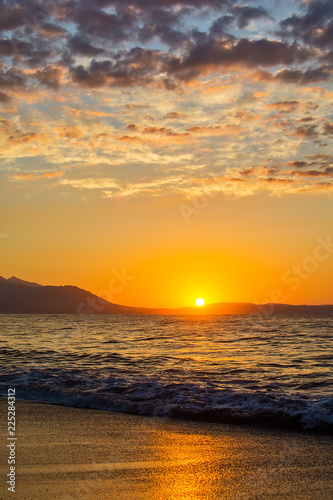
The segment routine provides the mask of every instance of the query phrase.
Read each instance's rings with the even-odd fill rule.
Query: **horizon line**
[[[193,305],[174,307],[155,307],[139,306],[127,305],[111,302],[88,290],[75,285],[42,285],[42,284],[21,279],[14,275],[9,278],[5,278],[0,275],[0,282],[5,281],[17,286],[48,287],[73,287],[95,296],[108,304],[121,307],[133,309],[174,311],[178,311],[192,309],[198,314],[205,314],[204,310],[211,307],[224,305],[227,306],[237,305],[242,306],[246,305],[250,306],[254,306],[259,309],[268,306],[306,307],[333,307],[333,303],[329,303],[311,304],[307,303],[295,304],[283,302],[264,302],[258,303],[250,301],[213,302],[202,305],[201,306]],[[13,283],[14,280],[23,283]]]

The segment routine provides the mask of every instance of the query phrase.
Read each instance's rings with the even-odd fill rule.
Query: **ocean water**
[[[28,400],[128,413],[241,424],[266,425],[333,433],[333,317],[296,316],[168,316],[58,315],[0,315],[0,395],[6,396],[8,387],[15,388],[17,397]]]

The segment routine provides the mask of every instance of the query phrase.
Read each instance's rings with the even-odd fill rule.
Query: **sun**
[[[196,305],[199,306],[203,306],[205,304],[205,300],[203,298],[200,298],[196,299]]]

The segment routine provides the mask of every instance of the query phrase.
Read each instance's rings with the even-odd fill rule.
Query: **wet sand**
[[[212,500],[297,499],[327,500],[333,498],[333,437],[254,429],[228,425],[189,422],[160,418],[143,417],[91,410],[20,401],[16,400],[16,493],[7,492],[6,475],[9,471],[7,440],[7,400],[0,399],[1,427],[4,431],[0,452],[1,460],[1,483],[0,498],[14,498],[25,500],[46,500],[50,499],[79,500],[107,499],[112,500]]]

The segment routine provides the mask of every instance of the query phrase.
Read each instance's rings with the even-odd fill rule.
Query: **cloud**
[[[318,153],[314,154],[306,155],[308,156],[306,157],[312,160],[324,160],[333,161],[333,156],[331,155],[321,153]]]
[[[226,30],[228,30],[231,26],[234,20],[234,17],[230,15],[225,15],[220,17],[214,21],[210,28],[209,35],[214,38],[215,37],[228,36],[231,38],[229,39],[234,39],[234,37],[227,34]],[[200,38],[198,38],[198,41],[200,41]]]
[[[1,2],[0,7],[0,31],[7,31],[12,30],[21,26],[25,24],[25,20],[24,19],[26,15],[26,7],[18,4],[12,6],[7,3]]]
[[[283,36],[290,36],[296,39],[300,38],[306,43],[313,46],[317,46],[322,48],[331,47],[333,40],[333,22],[332,18],[333,14],[333,4],[331,0],[322,1],[316,0],[308,3],[305,14],[301,15],[297,15],[295,14],[283,20],[280,24]]]
[[[160,52],[143,49],[136,47],[127,52],[121,59],[116,62],[109,60],[98,61],[94,59],[91,61],[89,67],[85,68],[81,65],[72,69],[72,77],[74,82],[86,87],[119,86],[125,86],[146,85],[152,82],[155,71],[160,65]]]
[[[8,56],[14,54],[14,49],[13,45],[9,39],[3,39],[5,40],[0,40],[0,54],[3,56]]]
[[[3,146],[1,154],[5,164],[27,181],[52,178],[44,169],[51,170],[53,165],[79,165],[85,172],[80,179],[60,175],[55,180],[62,188],[97,189],[107,198],[121,192],[126,196],[168,196],[168,192],[189,196],[209,185],[216,192],[247,194],[265,190],[275,194],[323,189],[323,181],[330,182],[331,157],[322,153],[330,150],[333,137],[333,125],[328,104],[332,96],[333,50],[328,42],[332,13],[328,1],[296,2],[276,7],[276,2],[257,3],[238,0],[134,0],[128,2],[117,0],[46,0],[38,5],[34,0],[0,0],[0,29],[6,30],[0,45],[0,102],[11,121],[0,121]],[[194,162],[200,175],[209,177],[209,172],[221,168],[221,184],[193,178]],[[272,13],[288,12],[288,17],[274,33]],[[21,161],[29,172],[31,164],[36,165],[36,173],[24,174],[21,170]],[[112,179],[115,170],[122,180]],[[11,98],[17,107],[7,104]],[[135,183],[139,171],[142,177]],[[257,23],[259,30],[251,31]]]
[[[181,191],[182,187],[184,183],[188,184],[188,181],[182,176],[174,176],[163,179],[159,179],[146,182],[128,183],[121,186],[120,192],[109,191],[105,191],[101,194],[103,198],[112,198],[116,196],[127,197],[137,196],[147,194],[154,196],[158,196],[161,194],[165,194],[167,189],[171,189],[174,191]]]
[[[48,1],[40,5],[33,1],[29,4],[14,1],[1,3],[0,10],[3,14],[1,27],[15,30],[10,38],[0,40],[0,54],[12,58],[14,71],[25,65],[36,69],[35,74],[21,82],[29,87],[33,80],[54,89],[69,81],[65,76],[67,72],[73,83],[86,88],[149,86],[164,87],[171,91],[179,91],[183,85],[208,73],[229,69],[249,68],[256,69],[278,66],[288,66],[279,70],[276,75],[265,74],[267,81],[275,79],[287,83],[309,84],[331,80],[333,70],[329,59],[324,60],[309,44],[288,43],[284,40],[237,38],[237,29],[244,30],[253,19],[272,19],[268,11],[262,6],[251,6],[231,0],[162,0],[152,3],[145,0],[134,0],[130,4],[114,0],[98,0],[93,3],[83,0],[53,3]],[[299,25],[306,26],[308,14],[324,21],[323,12],[330,12],[328,2],[322,2],[325,8],[319,9],[317,1],[307,5],[307,12],[304,16],[296,15]],[[308,68],[292,68],[316,60],[318,65]],[[212,26],[203,31],[201,19],[208,19]],[[293,21],[283,20],[284,30],[297,21],[292,16]],[[216,13],[221,11],[223,15],[214,20]],[[169,49],[161,48],[160,40]],[[150,49],[141,46],[150,43]],[[193,25],[187,23],[188,18]],[[263,72],[260,80],[264,80]],[[21,64],[17,64],[18,57]]]
[[[294,44],[289,44],[279,41],[274,41],[265,39],[255,40],[242,39],[234,43],[223,40],[213,40],[194,46],[186,56],[182,57],[175,57],[167,63],[167,67],[170,74],[176,74],[181,77],[185,78],[191,78],[210,69],[210,71],[216,70],[223,67],[228,68],[234,66],[252,67],[265,66],[290,65],[294,63],[299,63],[307,61],[313,57],[312,51],[308,49],[300,47]]]
[[[327,135],[333,135],[333,123],[325,123],[324,126],[324,130]]]
[[[260,6],[258,7],[242,6],[236,5],[238,6],[233,7],[231,11],[233,15],[234,15],[236,19],[236,23],[239,29],[243,29],[247,27],[249,23],[253,20],[259,19],[263,18],[270,19],[270,16],[264,8]]]
[[[319,135],[315,125],[310,125],[309,126],[305,126],[297,127],[295,133],[294,133],[296,137],[306,138],[310,139],[317,138]]]
[[[56,129],[60,137],[65,138],[69,140],[74,139],[81,137],[82,137],[83,134],[79,127],[75,126],[64,125],[62,126],[58,126]]]
[[[200,137],[204,136],[225,135],[238,135],[242,128],[233,124],[228,124],[224,126],[216,125],[192,126],[183,131],[179,131],[168,127],[158,127],[154,126],[144,127],[140,125],[130,124],[125,129],[129,131],[141,135],[141,137],[137,135],[133,136],[127,135],[116,137],[120,140],[131,141],[139,141],[146,140],[143,136],[166,136],[168,140],[175,139],[189,138],[196,135]]]
[[[165,115],[166,120],[167,119],[182,119],[187,117],[187,114],[185,113],[174,112],[170,112]]]
[[[327,167],[323,170],[315,170],[297,171],[293,171],[292,174],[304,177],[325,177],[329,176],[329,177],[333,176],[333,168],[331,167]]]
[[[80,32],[101,38],[109,39],[115,42],[119,42],[128,39],[129,31],[133,26],[135,19],[135,9],[131,14],[128,9],[122,14],[110,14],[95,8],[82,8],[74,11],[72,18],[79,28]]]
[[[291,161],[287,163],[287,166],[290,166],[298,168],[303,168],[307,167],[308,163],[305,161]]]
[[[0,55],[7,57],[9,56],[16,57],[23,56],[29,63],[33,60],[40,61],[44,58],[46,58],[51,55],[50,51],[40,45],[39,41],[36,41],[34,45],[28,41],[12,37],[14,38],[5,38],[0,41]]]
[[[112,188],[119,189],[119,183],[117,180],[110,178],[95,178],[92,177],[84,179],[62,179],[60,182],[61,185],[70,186],[74,188],[81,189],[108,189]]]
[[[27,181],[33,181],[43,179],[53,179],[58,178],[64,175],[64,171],[56,171],[54,172],[48,172],[43,174],[29,173],[18,174],[14,175],[12,179],[15,181],[20,181],[18,182]]]
[[[136,136],[123,135],[121,136],[117,136],[116,139],[120,141],[130,142],[135,143],[141,143],[145,141],[140,137]]]
[[[57,185],[66,186],[81,190],[97,190],[102,198],[135,197],[143,196],[162,197],[179,196],[190,200],[200,196],[208,196],[220,193],[238,197],[253,195],[261,191],[267,191],[274,195],[280,196],[287,193],[295,193],[324,190],[329,191],[333,188],[330,182],[323,183],[320,179],[333,177],[333,167],[326,167],[321,170],[295,170],[288,172],[283,172],[276,168],[269,169],[257,167],[251,170],[240,172],[236,169],[228,169],[222,174],[215,174],[209,177],[193,178],[191,168],[180,175],[172,175],[157,179],[139,180],[135,182],[121,181],[117,179],[105,177],[90,177],[78,179],[64,178],[64,171],[50,172],[41,174],[31,173],[17,174],[11,179],[17,182],[47,180],[57,179]],[[293,166],[291,161],[289,166]]]
[[[48,58],[51,58],[53,55],[51,46],[44,40],[42,38],[30,37],[30,40],[24,40],[21,38],[12,36],[12,38],[6,38],[0,41],[0,54],[4,56],[11,56],[16,64],[17,62],[16,58],[24,58],[25,64],[31,67],[36,67],[43,63],[47,62]]]
[[[85,112],[86,115],[100,117],[111,117],[115,115],[110,113],[94,110],[89,110]]]
[[[145,127],[142,129],[142,133],[145,134],[166,134],[170,132],[172,132],[172,130],[165,127],[159,127],[161,128],[155,127]]]
[[[218,10],[235,2],[235,0],[155,0],[153,6],[150,0],[132,0],[131,4],[137,9],[147,10],[150,11],[152,7],[159,8],[179,8],[180,5],[196,8],[209,7]],[[122,8],[124,4],[121,0],[97,0],[93,3],[99,4],[100,6],[111,5],[117,6],[118,9]],[[84,3],[90,4],[91,3],[87,0]]]
[[[191,133],[207,134],[209,135],[213,134],[224,135],[238,135],[241,130],[242,129],[238,126],[229,124],[223,127],[219,126],[193,126],[188,129]]]
[[[278,72],[275,79],[282,81],[286,83],[300,83],[305,85],[308,84],[327,81],[332,78],[333,70],[333,66],[329,65],[323,65],[313,69],[301,70],[297,70],[285,69]]]
[[[11,96],[4,92],[1,92],[0,90],[0,102],[7,103],[5,102],[10,102],[11,100]]]
[[[63,37],[66,35],[67,31],[63,28],[54,24],[48,23],[44,23],[39,29],[40,33],[44,36],[46,37],[57,38]]]
[[[266,104],[267,109],[273,109],[273,110],[277,109],[282,111],[283,112],[293,112],[297,110],[301,104],[297,101],[280,101],[278,102],[277,102]]]
[[[327,82],[332,80],[333,72],[333,66],[325,64],[313,69],[290,69],[288,68],[280,70],[275,74],[262,70],[258,70],[251,75],[256,80],[264,82],[279,82],[291,84],[307,85],[322,82]]]
[[[76,54],[85,56],[90,57],[94,57],[99,55],[103,55],[106,51],[102,48],[93,46],[88,39],[88,38],[82,35],[74,35],[68,42],[68,46],[71,52],[76,55]]]
[[[44,139],[44,141],[47,137],[45,134],[41,133],[34,132],[28,133],[22,133],[18,131],[15,131],[14,135],[10,136],[8,139],[9,144],[17,145],[30,142],[38,142]]]
[[[184,42],[189,41],[188,35],[178,30],[175,30],[167,26],[159,26],[146,24],[139,32],[138,37],[141,42],[146,43],[150,41],[156,37],[160,39],[164,43],[169,46],[178,46]]]
[[[139,125],[134,124],[130,124],[125,128],[130,132],[141,135],[127,135],[117,136],[118,140],[130,142],[135,143],[143,143],[152,142],[152,141],[156,144],[161,144],[161,141],[174,142],[181,141],[190,137],[191,136],[190,131],[179,132],[167,127],[158,127],[152,126],[146,127]]]
[[[43,85],[50,88],[55,89],[59,87],[63,74],[63,69],[55,65],[48,65],[40,70],[35,70],[34,75],[39,82]]]

